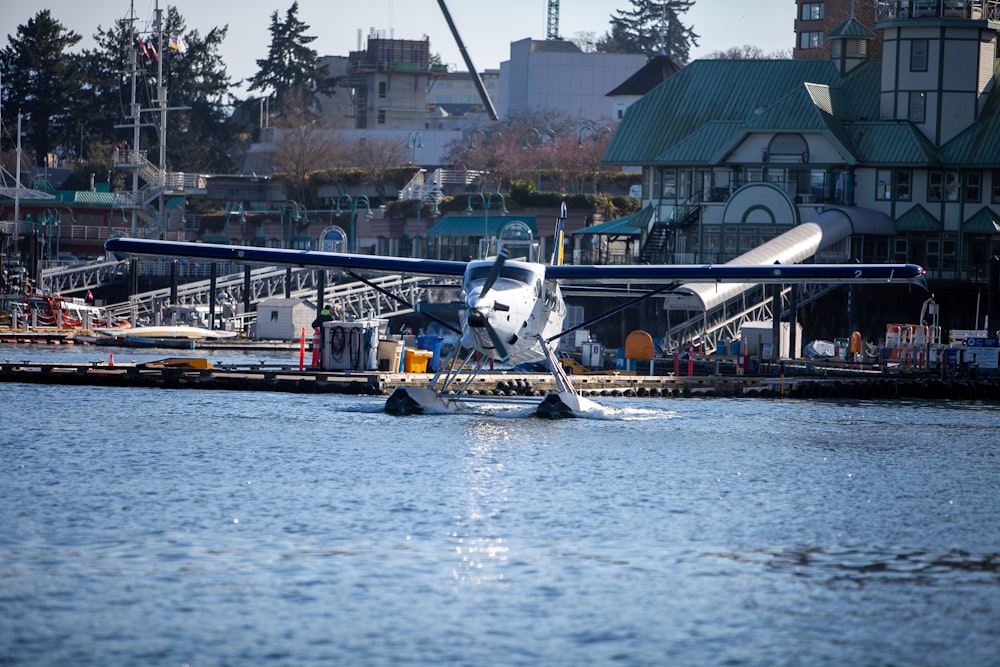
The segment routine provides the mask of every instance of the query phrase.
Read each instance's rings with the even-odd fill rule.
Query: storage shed
[[[256,340],[297,340],[301,336],[302,328],[305,328],[310,341],[312,336],[312,329],[311,325],[316,316],[316,305],[308,300],[277,297],[273,297],[262,301],[257,306]]]

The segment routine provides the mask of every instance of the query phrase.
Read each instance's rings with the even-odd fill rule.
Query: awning
[[[652,206],[647,206],[636,213],[613,220],[577,230],[571,233],[577,235],[635,236],[640,236],[651,220],[654,210]]]
[[[518,221],[527,225],[531,230],[533,235],[537,235],[536,217],[532,216],[493,215],[485,216],[475,213],[468,215],[450,215],[440,218],[427,232],[427,236],[475,237],[498,236],[503,227],[512,222]]]
[[[905,231],[912,232],[939,231],[943,230],[943,223],[936,218],[921,205],[917,205],[909,210],[895,221],[895,228],[897,232]]]
[[[988,207],[984,207],[975,214],[966,220],[962,226],[962,231],[966,233],[1000,234],[1000,215],[993,211]]]

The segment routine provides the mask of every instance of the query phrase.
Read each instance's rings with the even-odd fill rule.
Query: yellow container
[[[404,357],[404,371],[408,373],[424,373],[427,369],[427,363],[433,356],[433,352],[415,349],[406,349]]]

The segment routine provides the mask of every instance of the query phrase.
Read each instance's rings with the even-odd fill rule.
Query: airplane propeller
[[[480,296],[482,299],[491,290],[496,281],[500,276],[501,272],[509,254],[506,248],[502,248],[496,258],[484,283]]]

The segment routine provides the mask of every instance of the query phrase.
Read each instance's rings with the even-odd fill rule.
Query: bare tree
[[[378,196],[382,199],[386,199],[390,181],[389,173],[393,168],[408,164],[409,156],[408,147],[401,142],[388,139],[364,138],[351,150],[351,159],[353,164],[369,173]]]
[[[755,60],[764,60],[791,59],[791,53],[787,50],[780,50],[765,53],[761,48],[754,45],[747,44],[739,47],[731,47],[725,50],[711,52],[705,57],[706,59]]]
[[[302,100],[292,95],[286,96],[275,131],[275,140],[276,150],[273,163],[274,171],[285,174],[294,190],[299,201],[305,201],[309,199],[308,177],[310,173],[320,169],[327,168],[336,163],[338,156],[344,156],[345,150],[343,143],[333,131],[323,127],[311,112],[296,113],[291,110],[306,108],[301,105]]]

